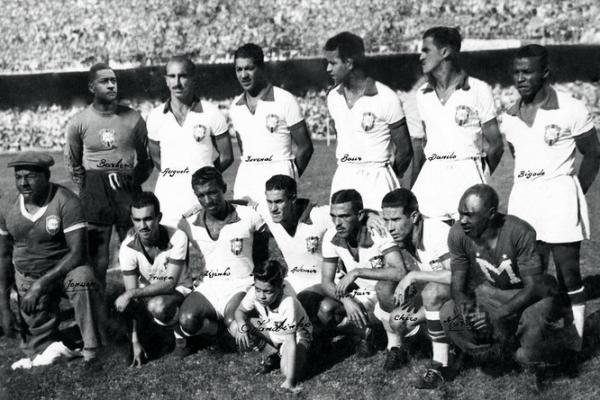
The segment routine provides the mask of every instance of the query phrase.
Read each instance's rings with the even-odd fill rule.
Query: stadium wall
[[[87,72],[59,72],[0,76],[0,108],[27,107],[42,104],[58,104],[64,106],[69,106],[76,102],[88,102],[92,99],[87,89]],[[563,46],[548,46],[553,72],[553,79],[558,82],[581,81],[600,81],[600,46]],[[270,63],[269,67],[273,81],[298,95],[303,95],[310,89],[319,90],[328,87],[328,77],[325,70],[325,60],[318,58],[298,59]],[[367,66],[372,76],[396,89],[407,90],[413,86],[421,73],[417,54],[394,54],[368,57]],[[493,84],[510,85],[510,65],[515,49],[464,52],[461,57],[465,69],[474,76]],[[147,99],[166,98],[168,93],[163,80],[163,66],[153,66],[118,71],[119,85],[119,92],[129,98]],[[202,64],[197,66],[200,78],[198,82],[198,93],[205,97],[216,99],[230,98],[240,92],[232,64]]]

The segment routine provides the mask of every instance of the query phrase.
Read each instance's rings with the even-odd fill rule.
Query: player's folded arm
[[[295,158],[295,163],[300,177],[304,172],[314,151],[313,145],[308,128],[304,119],[289,127],[290,133],[292,140],[296,145]]]
[[[498,126],[497,120],[495,117],[482,124],[482,134],[487,144],[486,155],[486,160],[490,169],[490,173],[493,173],[500,162],[504,151],[503,139]]]
[[[413,157],[413,150],[408,127],[406,122],[406,118],[403,117],[402,119],[389,125],[391,139],[395,146],[394,165],[396,174],[401,177],[408,168]]]
[[[148,145],[150,157],[152,161],[155,168],[160,172],[161,170],[161,159],[160,142],[152,139],[149,139]]]
[[[580,165],[578,176],[583,191],[585,194],[592,184],[596,177],[600,168],[600,143],[595,129],[593,126],[591,129],[584,133],[575,137],[576,146],[579,152],[583,155],[583,159]]]

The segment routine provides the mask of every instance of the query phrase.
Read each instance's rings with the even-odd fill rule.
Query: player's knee
[[[323,325],[327,326],[335,324],[335,315],[336,305],[331,301],[326,299],[320,302],[318,312],[318,316],[317,314],[319,320]]]
[[[447,285],[443,285],[435,283],[428,283],[423,289],[421,293],[424,308],[428,311],[438,311],[442,306],[449,296],[449,291]]]
[[[398,309],[390,313],[389,321],[389,325],[393,332],[397,333],[402,334],[406,332],[408,327],[407,326],[408,321],[404,318],[402,318],[404,313]]]
[[[169,305],[162,297],[154,297],[148,302],[147,307],[148,310],[153,317],[154,318],[159,321],[165,323],[173,319],[176,308],[174,304]]]
[[[202,328],[202,317],[191,312],[182,312],[179,317],[179,323],[182,330],[188,333],[192,334],[198,331]]]
[[[64,279],[64,289],[66,293],[71,293],[75,294],[85,292],[92,290],[98,290],[98,283],[94,271],[90,266],[81,265],[68,272]]]
[[[376,285],[375,289],[376,289],[377,298],[380,306],[382,310],[389,313],[392,312],[395,307],[393,298],[394,294],[394,290],[392,290],[388,284],[384,284],[381,280]]]

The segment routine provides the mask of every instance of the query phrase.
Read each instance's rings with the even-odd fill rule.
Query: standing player
[[[585,194],[592,184],[600,167],[600,146],[592,118],[584,104],[565,93],[555,91],[549,84],[548,54],[544,47],[537,45],[528,45],[518,50],[513,65],[513,79],[521,98],[503,117],[503,129],[515,159],[514,182],[508,205],[508,212],[529,222],[537,232],[538,249],[546,266],[551,252],[555,263],[561,291],[567,292],[572,307],[573,323],[578,339],[573,342],[573,350],[581,350],[584,324],[585,296],[579,265],[581,240],[589,238],[590,231]],[[574,167],[576,148],[583,156],[577,176]]]
[[[530,225],[517,217],[498,213],[498,195],[489,185],[479,184],[468,189],[461,198],[459,206],[460,219],[451,229],[447,243],[451,254],[451,300],[443,305],[440,316],[444,329],[453,343],[482,362],[493,362],[495,366],[503,366],[502,361],[513,359],[524,365],[533,366],[559,359],[563,356],[556,328],[560,316],[554,296],[556,283],[552,277],[544,274],[539,256],[536,251],[536,233]]]
[[[126,312],[132,320],[132,341],[133,355],[132,366],[142,366],[145,350],[140,339],[144,314],[149,313],[157,324],[164,326],[174,325],[178,322],[179,308],[184,299],[192,290],[192,280],[187,261],[188,247],[188,239],[184,232],[160,224],[161,216],[160,203],[152,192],[142,192],[134,197],[131,204],[131,216],[133,228],[121,245],[119,256],[120,267],[123,275],[125,290],[115,301],[116,309],[120,312]],[[176,340],[182,338],[176,332]]]
[[[319,313],[320,322],[325,326],[341,331],[348,330],[359,333],[361,338],[358,344],[358,355],[367,358],[374,353],[370,326],[375,322],[374,310],[377,303],[376,281],[381,280],[389,281],[397,275],[393,268],[405,268],[397,245],[389,234],[381,235],[377,231],[367,228],[361,195],[354,188],[336,192],[332,197],[330,212],[335,228],[327,230],[323,237],[322,252],[323,257],[322,276],[322,287],[327,297],[321,303]],[[340,259],[344,266],[345,274],[336,282],[336,273]]]
[[[385,194],[399,186],[399,180],[409,165],[412,157],[412,148],[406,121],[398,96],[390,88],[366,75],[364,63],[364,44],[361,38],[348,32],[343,32],[327,40],[324,48],[327,64],[327,71],[336,86],[328,93],[327,102],[329,112],[333,120],[338,142],[336,153],[338,166],[332,181],[331,194],[343,189],[355,189],[361,194],[366,208],[378,209]]]
[[[496,120],[494,101],[491,88],[484,82],[469,76],[460,68],[458,60],[461,44],[461,36],[456,28],[434,27],[424,33],[420,60],[428,81],[417,91],[417,100],[418,110],[423,122],[426,138],[426,144],[424,150],[426,160],[412,189],[418,200],[421,213],[426,217],[447,220],[456,219],[458,202],[464,191],[473,184],[486,182],[486,175],[493,172],[499,163],[503,152],[503,144]]]
[[[221,322],[235,337],[234,314],[241,300],[252,283],[253,257],[253,234],[263,226],[263,221],[251,207],[234,205],[223,199],[227,188],[219,171],[213,167],[203,167],[192,175],[192,186],[203,209],[198,208],[183,216],[178,227],[185,232],[191,243],[202,255],[204,262],[203,280],[184,301],[180,310],[179,327],[185,336],[201,335],[205,337],[216,337]],[[185,340],[178,340],[176,351],[182,358],[192,352]]]
[[[422,218],[419,212],[417,200],[413,193],[406,189],[397,189],[385,195],[382,201],[382,217],[394,241],[415,259],[417,268],[409,268],[405,275],[401,269],[396,269],[397,277],[391,282],[379,282],[378,287],[378,295],[379,303],[376,314],[382,321],[388,333],[388,338],[395,339],[395,343],[388,343],[389,354],[384,365],[384,369],[396,369],[408,361],[408,354],[402,346],[403,338],[417,332],[420,325],[425,321],[433,350],[433,362],[425,374],[416,383],[417,388],[433,388],[448,378],[448,340],[442,328],[439,315],[440,308],[450,297],[450,257],[447,244],[447,240],[450,227],[440,220]]]
[[[84,347],[83,355],[86,366],[97,365],[97,350],[102,344],[98,335],[97,316],[95,312],[100,306],[100,290],[91,267],[85,265],[88,261],[86,230],[86,224],[80,200],[70,190],[49,181],[51,167],[54,163],[53,158],[45,153],[23,152],[7,165],[15,168],[16,191],[4,194],[0,203],[0,283],[4,290],[0,303],[2,315],[10,314],[7,282],[4,280],[14,265],[23,348],[28,357],[13,363],[12,369],[52,364],[59,357],[75,357],[79,354],[68,348],[62,342],[58,329],[60,321],[59,305],[61,298],[66,295],[73,306],[76,320],[82,335]]]
[[[78,187],[86,218],[89,224],[89,239],[91,260],[100,283],[104,286],[109,260],[109,245],[114,224],[121,241],[132,223],[129,217],[129,206],[133,194],[141,191],[141,185],[151,173],[152,163],[147,152],[147,135],[145,122],[139,113],[127,107],[117,104],[117,82],[115,73],[108,65],[100,63],[91,67],[89,74],[89,90],[94,96],[93,104],[73,117],[67,128],[67,139],[65,147],[65,162],[74,182]]]
[[[309,132],[296,99],[288,92],[270,83],[267,77],[263,51],[259,46],[249,43],[237,49],[234,55],[236,76],[244,92],[233,100],[230,110],[230,116],[235,129],[242,156],[234,187],[234,198],[239,199],[248,197],[257,202],[264,202],[264,182],[275,174],[283,174],[297,179],[305,170],[313,152],[313,147]],[[296,146],[295,155],[292,151],[292,144]]]
[[[195,92],[196,77],[194,64],[189,58],[182,56],[174,56],[167,62],[165,80],[170,92],[170,98],[151,112],[147,122],[150,152],[155,165],[159,173],[155,189],[155,193],[163,207],[162,223],[167,226],[176,227],[182,214],[198,203],[190,185],[190,180],[193,172],[205,166],[214,165],[222,172],[233,163],[232,146],[226,119],[216,106],[199,99]]]

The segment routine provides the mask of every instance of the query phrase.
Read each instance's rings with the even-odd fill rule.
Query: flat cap
[[[54,164],[54,160],[52,156],[45,152],[25,151],[16,156],[16,157],[6,165],[10,168],[15,167],[26,166],[30,166],[47,169]]]

